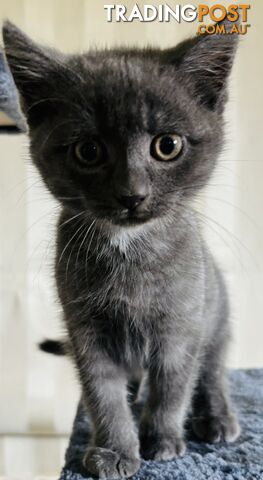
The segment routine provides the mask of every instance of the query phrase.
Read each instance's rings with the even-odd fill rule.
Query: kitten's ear
[[[198,102],[212,110],[222,111],[226,100],[226,91],[227,81],[233,64],[238,42],[238,33],[229,33],[233,27],[233,23],[227,21],[223,21],[216,24],[217,28],[225,29],[226,34],[204,34],[183,42],[178,45],[175,49],[166,50],[164,53],[165,63],[173,64],[178,67],[178,71],[193,90]]]
[[[40,46],[34,42],[18,28],[10,22],[6,21],[3,27],[3,39],[6,58],[15,82],[17,88],[20,95],[21,106],[30,126],[40,122],[42,117],[52,108],[52,102],[48,102],[48,98],[52,97],[52,91],[58,84],[61,79],[61,67],[56,57],[57,53]]]

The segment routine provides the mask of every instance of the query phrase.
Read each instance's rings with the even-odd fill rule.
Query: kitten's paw
[[[149,459],[158,461],[165,460],[170,460],[184,454],[186,450],[186,445],[183,439],[175,437],[159,437],[150,436],[146,437],[141,437],[141,452],[144,459],[149,460]]]
[[[108,449],[96,447],[90,447],[87,451],[83,460],[83,465],[88,471],[90,473],[96,476],[100,479],[112,480],[130,477],[137,472],[140,467],[140,462],[139,458],[129,458],[117,452]]]
[[[225,417],[205,417],[195,418],[192,423],[194,433],[197,437],[206,442],[211,443],[217,443],[221,441],[234,442],[240,436],[241,430],[238,421],[234,415],[230,415]]]
[[[185,453],[186,449],[186,445],[184,441],[181,439],[177,439],[176,442],[171,443],[169,442],[165,442],[165,441],[161,444],[162,445],[156,446],[155,451],[152,451],[151,459],[158,461],[165,460],[170,460],[179,456],[181,456]]]

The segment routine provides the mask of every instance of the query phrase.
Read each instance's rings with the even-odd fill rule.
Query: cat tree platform
[[[140,470],[130,480],[238,480],[263,480],[263,370],[238,370],[230,373],[230,382],[232,395],[238,414],[242,430],[240,438],[233,444],[220,443],[213,445],[194,441],[190,436],[187,443],[187,452],[183,457],[166,462],[142,461]],[[79,405],[68,449],[66,453],[65,466],[62,471],[60,480],[93,480],[93,477],[83,470],[81,460],[89,440],[91,431],[88,416],[84,413],[83,408]],[[136,417],[140,409],[139,405],[134,413]]]

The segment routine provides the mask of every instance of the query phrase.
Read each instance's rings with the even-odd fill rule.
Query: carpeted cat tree
[[[15,132],[19,131],[24,132],[26,131],[26,123],[22,114],[19,106],[18,95],[14,82],[4,56],[3,52],[0,49],[0,130],[4,131]]]
[[[162,462],[142,461],[141,468],[138,473],[131,477],[131,480],[234,480],[263,480],[263,370],[240,370],[230,373],[230,382],[233,399],[237,409],[242,429],[242,433],[238,441],[232,444],[219,443],[212,445],[194,441],[189,431],[188,451],[183,457],[170,461]],[[66,456],[66,462],[59,480],[93,480],[80,464],[90,437],[90,422],[81,405],[79,406]],[[139,414],[140,406],[136,406],[135,417]]]

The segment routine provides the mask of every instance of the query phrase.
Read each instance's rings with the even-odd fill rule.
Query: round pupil
[[[81,154],[82,158],[92,161],[96,160],[98,151],[96,143],[89,142],[82,145],[80,151],[81,149]]]
[[[176,139],[175,141],[172,137],[166,136],[162,138],[160,142],[160,151],[165,155],[170,155],[173,151],[175,147],[176,143]]]

